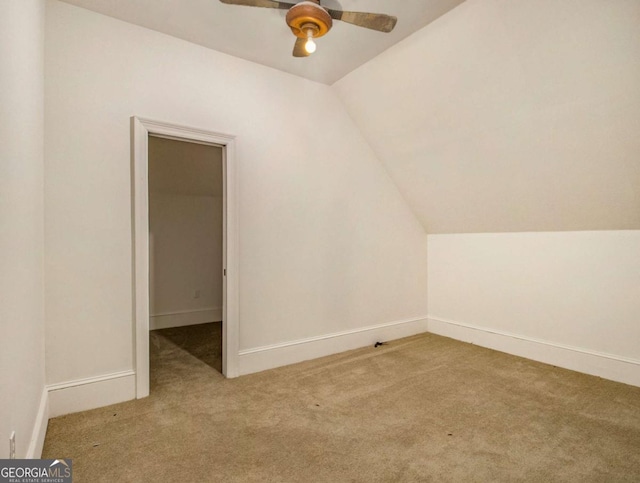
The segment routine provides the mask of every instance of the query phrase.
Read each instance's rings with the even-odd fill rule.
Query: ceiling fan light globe
[[[306,41],[305,46],[305,50],[310,54],[314,53],[316,50],[317,46],[315,42],[314,42],[312,38],[310,38]]]

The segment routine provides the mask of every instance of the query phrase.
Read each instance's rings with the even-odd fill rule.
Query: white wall
[[[432,316],[508,331],[514,330],[522,335],[640,360],[640,231],[601,231],[594,232],[483,234],[453,235],[429,235],[429,243],[430,311]]]
[[[9,438],[11,431],[16,431],[16,454],[18,458],[40,456],[47,419],[37,421],[44,414],[43,397],[45,372],[44,365],[43,228],[43,98],[44,2],[33,0],[1,2],[0,6],[0,278],[0,458],[9,458]]]
[[[46,73],[46,229],[47,377],[50,384],[132,370],[132,318],[130,132],[129,117],[134,115],[236,135],[239,182],[240,280],[240,348],[247,349],[418,317],[426,316],[426,235],[330,88],[55,1],[47,2]]]
[[[540,360],[629,383],[640,384],[640,231],[626,231],[429,235],[429,330]],[[521,340],[536,342],[534,351],[523,347]],[[585,358],[584,353],[594,356]]]
[[[222,320],[222,217],[223,201],[221,197],[157,193],[150,192],[150,299],[151,329],[181,326]]]

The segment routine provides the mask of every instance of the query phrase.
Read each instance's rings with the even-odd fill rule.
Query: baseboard
[[[26,456],[27,459],[37,459],[41,458],[48,424],[49,414],[49,406],[48,391],[46,387],[44,387],[42,393],[38,411],[34,425]]]
[[[49,406],[49,417],[51,418],[68,414],[97,408],[135,399],[136,395],[136,388],[135,373],[130,370],[91,378],[65,382],[47,386]]]
[[[374,344],[377,341],[388,341],[426,332],[427,328],[427,318],[415,318],[340,332],[240,351],[239,356],[239,374],[244,375],[342,352]]]
[[[635,386],[640,386],[640,360],[550,342],[507,332],[429,316],[428,321],[428,331],[432,333],[530,359],[576,371]]]
[[[156,314],[150,316],[149,327],[150,330],[164,329],[169,328],[200,324],[222,320],[222,307],[179,311],[168,313]]]

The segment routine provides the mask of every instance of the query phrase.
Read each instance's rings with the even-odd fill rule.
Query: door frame
[[[235,158],[235,136],[132,116],[131,120],[132,148],[132,211],[133,311],[133,345],[136,381],[136,398],[142,398],[149,395],[149,211],[148,176],[148,139],[150,135],[165,138],[218,146],[223,148],[223,275],[222,365],[222,372],[226,378],[238,377],[239,326],[238,227],[238,211],[237,164]]]

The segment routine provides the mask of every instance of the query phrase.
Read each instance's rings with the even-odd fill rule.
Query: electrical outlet
[[[196,299],[200,298],[201,293],[200,290],[196,290],[194,293],[194,299]]]
[[[10,459],[15,459],[15,431],[12,431],[10,438]]]

